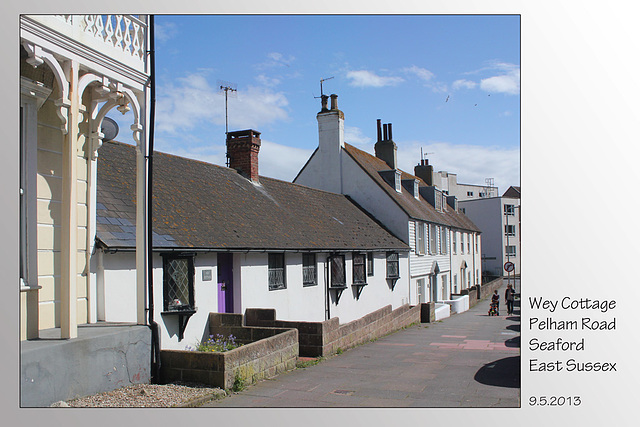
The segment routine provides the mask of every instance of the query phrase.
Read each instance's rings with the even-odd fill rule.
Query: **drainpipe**
[[[155,89],[155,50],[154,15],[149,15],[149,22],[150,46],[149,52],[150,56],[150,110],[148,127],[149,135],[148,160],[147,217],[148,259],[148,322],[152,333],[151,340],[151,383],[160,383],[159,373],[160,369],[160,353],[159,326],[154,320],[153,272],[152,208],[153,204],[152,194],[153,160],[155,109],[156,96]]]

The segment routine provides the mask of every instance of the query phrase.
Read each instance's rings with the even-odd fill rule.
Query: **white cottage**
[[[253,130],[228,133],[227,144],[230,167],[223,167],[166,154],[155,153],[153,179],[153,273],[155,317],[160,325],[162,349],[183,349],[204,337],[210,312],[244,313],[247,308],[275,308],[278,320],[321,321],[334,317],[345,323],[390,304],[394,309],[409,302],[409,246],[380,225],[348,197],[258,175],[258,153],[261,143],[259,133]],[[97,247],[94,269],[98,288],[112,291],[97,294],[119,296],[99,301],[99,317],[106,321],[131,321],[135,320],[134,293],[130,278],[134,273],[134,200],[135,148],[125,144],[110,142],[102,145],[98,164]]]
[[[319,146],[294,180],[295,183],[347,195],[365,209],[410,247],[410,279],[409,304],[433,301],[442,301],[451,298],[451,294],[480,283],[480,230],[464,215],[457,208],[457,201],[431,185],[433,169],[423,162],[415,168],[415,176],[398,169],[397,161],[397,146],[392,140],[392,125],[377,123],[377,139],[374,156],[346,143],[344,139],[344,113],[337,108],[337,95],[331,95],[331,108],[327,106],[329,97],[323,95],[321,111],[317,115],[319,134]],[[454,252],[451,246],[454,238],[456,242],[465,241],[465,246]]]

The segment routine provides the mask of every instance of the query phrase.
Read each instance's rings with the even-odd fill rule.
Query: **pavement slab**
[[[414,407],[471,407],[475,408],[520,407],[520,319],[518,306],[512,316],[487,316],[488,300],[484,299],[469,310],[432,324],[423,324],[408,328],[326,359],[316,365],[281,374],[273,379],[262,381],[224,399],[206,403],[204,407],[310,407]],[[503,296],[504,286],[499,292]]]

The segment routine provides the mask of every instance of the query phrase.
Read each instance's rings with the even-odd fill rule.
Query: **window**
[[[400,171],[396,170],[395,173],[395,190],[399,193],[403,192],[402,191],[402,187],[401,182],[402,175]]]
[[[419,254],[424,254],[425,252],[425,227],[423,223],[417,222],[416,223],[416,252]]]
[[[515,225],[505,225],[505,235],[508,236],[515,236]]]
[[[386,257],[387,265],[387,273],[386,277],[389,279],[395,279],[399,278],[399,258],[398,253],[394,252],[388,252]]]
[[[164,311],[170,311],[193,310],[195,306],[194,299],[193,285],[194,281],[194,264],[192,255],[163,255],[163,282],[164,304]]]
[[[512,245],[510,245],[505,247],[505,251],[507,256],[515,256],[516,254],[516,247]]]
[[[467,253],[471,254],[471,233],[468,233],[467,238]]]
[[[482,192],[480,192],[479,195],[480,198],[482,198],[486,197],[486,193]]]
[[[460,245],[461,243],[460,252],[462,254],[464,254],[464,245],[465,233],[462,233],[461,231],[461,238]]]
[[[330,286],[336,288],[342,288],[346,286],[345,260],[344,255],[334,255],[329,258],[331,273],[331,278]]]
[[[417,180],[415,180],[413,181],[414,185],[414,198],[418,199],[419,201],[419,185]]]
[[[440,240],[441,242],[440,253],[446,255],[448,252],[448,230],[444,227],[440,227]]]
[[[475,252],[477,253],[478,251],[479,237],[478,235],[474,235],[475,247]]]
[[[284,253],[270,253],[268,256],[268,274],[269,290],[286,289],[285,259]]]
[[[312,253],[303,253],[303,286],[312,286],[317,285],[317,276],[316,259],[316,255]]]
[[[434,195],[435,199],[435,207],[437,211],[442,211],[443,208],[442,203],[442,195],[440,191],[436,191]]]
[[[368,254],[367,252],[367,268],[366,266],[368,276],[373,276],[374,274],[374,256],[373,252],[369,252]]]
[[[432,254],[436,254],[437,252],[437,228],[435,224],[430,224],[429,235],[429,253]]]
[[[469,191],[467,192],[467,196],[473,196],[473,192]]]
[[[457,252],[457,231],[455,231],[453,232],[452,243],[452,250],[453,254],[456,254]]]
[[[358,253],[354,253],[352,261],[353,267],[353,284],[362,284],[366,283],[366,261],[365,254]]]
[[[515,206],[513,205],[504,205],[504,214],[507,215],[514,215],[515,213]]]

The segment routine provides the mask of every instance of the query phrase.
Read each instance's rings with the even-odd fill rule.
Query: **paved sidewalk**
[[[514,316],[505,316],[504,287],[500,290],[501,300],[501,316],[490,318],[487,314],[489,304],[486,298],[468,311],[433,324],[424,324],[400,331],[371,343],[351,349],[309,368],[299,369],[259,383],[222,400],[208,403],[206,407],[518,407],[520,400],[520,312],[516,306]]]

